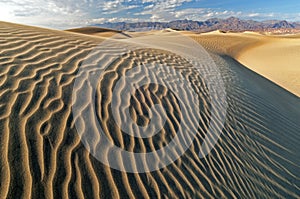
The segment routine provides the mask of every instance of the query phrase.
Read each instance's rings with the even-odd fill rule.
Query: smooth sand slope
[[[269,35],[264,35],[257,33],[250,32],[240,33],[221,33],[216,31],[209,33],[202,34],[198,38],[195,34],[185,33],[193,37],[196,37],[199,42],[218,51],[219,52],[231,56],[250,69],[265,77],[291,92],[299,97],[300,97],[300,35],[283,35],[279,36]]]
[[[0,198],[7,198],[300,198],[300,99],[272,82],[248,69],[228,55],[238,53],[235,47],[244,47],[239,41],[232,37],[231,46],[216,45],[214,38],[194,36],[194,38],[206,47],[219,69],[226,88],[228,107],[223,133],[212,152],[203,159],[198,158],[199,149],[206,135],[210,118],[209,107],[211,103],[205,81],[201,76],[197,76],[192,65],[179,55],[165,51],[151,48],[128,52],[121,56],[108,67],[101,79],[97,80],[96,103],[96,115],[106,134],[113,143],[129,151],[136,152],[153,151],[167,144],[175,134],[180,115],[176,98],[163,87],[146,84],[133,96],[130,105],[132,119],[141,125],[147,125],[149,119],[146,113],[149,107],[157,103],[163,103],[168,111],[168,120],[161,132],[153,137],[141,139],[122,133],[113,119],[110,107],[112,100],[112,91],[120,76],[140,62],[154,63],[162,67],[158,72],[163,80],[168,76],[166,65],[180,72],[192,85],[201,102],[201,120],[197,129],[196,138],[185,154],[172,164],[162,169],[146,173],[127,173],[109,168],[93,157],[84,146],[74,125],[74,121],[81,121],[83,115],[72,116],[72,92],[92,88],[84,86],[85,78],[73,88],[80,66],[98,44],[104,40],[102,38],[61,31],[50,30],[1,22],[0,27],[0,183]],[[137,80],[147,75],[147,71],[137,71],[131,76]],[[107,54],[124,49],[112,42]],[[106,54],[95,58],[95,63],[105,63]],[[249,35],[249,44],[259,42],[254,35]],[[87,75],[95,73],[94,68],[87,66]],[[116,157],[116,161],[122,164],[122,159]],[[121,102],[122,98],[117,98],[117,103]],[[120,86],[119,93],[125,87]],[[88,99],[94,96],[82,96]],[[102,137],[92,140],[97,142]],[[83,108],[82,113],[88,111]]]
[[[121,33],[121,31],[118,31],[110,29],[95,27],[82,27],[84,28],[80,28],[70,29],[66,30],[66,31],[78,33],[92,35],[97,36],[110,37],[117,33]]]
[[[269,39],[266,44],[248,49],[237,58],[241,63],[247,66],[256,72],[262,75],[288,90],[296,95],[300,98],[300,35],[299,38],[275,38]]]

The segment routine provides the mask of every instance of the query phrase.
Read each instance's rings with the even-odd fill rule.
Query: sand
[[[236,33],[222,33],[218,31],[213,31],[215,32],[201,34],[201,36],[196,36],[195,34],[187,33],[198,40],[202,44],[219,52],[231,56],[245,66],[270,80],[294,94],[300,97],[300,47],[300,35],[280,35],[276,36],[272,35],[264,35],[252,32]]]
[[[300,194],[300,131],[300,101],[298,97],[260,75],[248,69],[233,58],[251,46],[264,46],[256,35],[248,34],[246,44],[244,39],[237,39],[233,36],[228,37],[229,43],[220,36],[208,35],[202,36],[196,35],[192,36],[207,49],[219,70],[226,89],[228,107],[223,132],[211,153],[203,158],[199,158],[198,154],[208,129],[208,125],[211,115],[209,108],[211,102],[204,79],[196,75],[193,67],[180,56],[169,52],[150,48],[126,53],[110,66],[101,79],[97,80],[96,103],[97,117],[105,132],[112,142],[129,151],[140,152],[153,151],[167,144],[176,133],[179,111],[177,101],[167,90],[146,84],[132,99],[132,119],[146,126],[149,121],[144,112],[149,106],[164,100],[168,111],[168,125],[155,137],[141,139],[122,133],[114,121],[109,107],[112,102],[112,91],[118,78],[140,60],[156,63],[173,65],[188,80],[198,94],[201,105],[201,119],[195,139],[187,151],[177,160],[165,168],[147,173],[127,173],[110,168],[92,156],[81,141],[78,131],[74,123],[83,119],[85,108],[80,115],[72,115],[73,104],[72,92],[82,90],[90,90],[90,84],[83,88],[85,77],[80,84],[74,84],[80,66],[93,50],[105,38],[76,33],[39,28],[0,22],[0,155],[0,194],[1,198],[298,198]],[[138,71],[131,76],[136,80],[148,74]],[[120,50],[122,46],[117,46],[111,41],[111,53]],[[167,78],[168,72],[157,71],[163,80]],[[95,57],[98,63],[106,63],[105,57]],[[115,157],[116,161],[120,164],[125,160]],[[88,74],[96,72],[87,66]],[[94,139],[96,144],[102,137]],[[88,102],[91,96],[84,96]],[[147,38],[140,35],[139,39]],[[158,34],[171,34],[162,32]],[[120,92],[124,89],[121,85]],[[121,98],[116,99],[121,102]]]
[[[65,31],[79,33],[83,34],[96,36],[103,37],[111,37],[117,33],[122,33],[121,31],[117,31],[115,30],[102,28],[96,27],[84,27],[82,28],[69,29]]]
[[[277,84],[291,92],[300,97],[300,37],[298,38],[277,38],[271,39],[266,44],[248,49],[237,58],[240,62],[256,72],[273,81]]]

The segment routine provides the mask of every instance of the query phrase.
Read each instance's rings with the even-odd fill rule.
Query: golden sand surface
[[[202,44],[220,53],[223,53],[232,57],[248,68],[263,76],[296,95],[300,97],[300,35],[280,35],[276,36],[272,35],[264,35],[252,32],[236,33],[222,33],[218,31],[215,31],[210,33],[205,33],[198,36],[194,34],[187,33]]]
[[[280,47],[286,45],[282,55],[292,58],[292,55],[284,55],[293,52],[297,55],[296,46],[291,42],[284,42],[284,37],[273,44],[263,41],[255,34],[229,35],[225,37],[220,34],[192,35],[192,37],[204,46],[220,72],[226,91],[226,98],[228,105],[224,126],[221,136],[211,152],[203,158],[199,158],[200,148],[209,128],[211,98],[214,91],[208,92],[205,79],[195,73],[195,68],[188,61],[178,54],[163,50],[151,48],[129,51],[121,56],[108,66],[101,79],[96,79],[97,85],[95,95],[82,96],[87,101],[96,96],[95,108],[96,114],[90,117],[98,120],[109,140],[114,144],[130,152],[143,153],[156,150],[168,144],[176,134],[181,113],[177,98],[163,86],[146,84],[125,104],[131,107],[131,119],[145,126],[151,121],[145,112],[154,104],[164,104],[168,116],[164,128],[155,136],[143,139],[124,134],[114,121],[111,109],[113,90],[116,86],[116,81],[128,70],[140,62],[153,63],[161,67],[157,73],[163,82],[169,75],[167,65],[184,77],[194,89],[201,103],[200,112],[201,119],[196,127],[196,136],[186,152],[175,161],[164,168],[146,173],[129,173],[110,168],[94,157],[82,142],[74,123],[83,121],[83,115],[87,110],[83,107],[78,115],[72,115],[74,100],[71,95],[81,90],[91,90],[83,74],[82,82],[75,84],[84,60],[93,56],[92,50],[106,39],[105,38],[64,31],[60,31],[0,22],[0,194],[1,198],[164,198],[299,198],[300,192],[300,99],[272,82],[248,69],[234,59],[244,60],[254,55],[250,47],[267,56],[266,49],[271,48],[280,56]],[[105,57],[123,49],[112,41],[110,49],[103,49],[107,54],[94,57],[96,63],[107,63]],[[138,81],[149,74],[147,70],[134,72],[131,77]],[[87,75],[92,75],[96,71],[86,64]],[[125,160],[116,155],[115,161],[121,165]],[[101,136],[92,140],[96,147]],[[116,97],[116,101],[119,105],[124,99]],[[281,62],[295,64],[291,59]],[[120,92],[125,88],[121,85],[116,92]],[[139,39],[153,38],[139,35]],[[185,99],[189,91],[182,92]],[[154,34],[171,34],[163,31]],[[99,65],[100,70],[105,65]],[[160,42],[154,39],[153,43]],[[287,48],[293,46],[294,50]]]

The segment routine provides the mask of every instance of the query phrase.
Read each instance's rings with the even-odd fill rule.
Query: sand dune
[[[162,76],[162,83],[170,71],[177,71],[188,80],[197,93],[201,102],[200,113],[201,118],[195,139],[187,151],[177,160],[165,168],[147,173],[127,173],[110,168],[91,155],[82,142],[74,123],[81,120],[87,110],[83,107],[82,114],[72,115],[73,102],[72,95],[74,91],[91,90],[91,86],[85,83],[85,75],[77,85],[75,80],[85,59],[93,55],[92,50],[105,39],[97,37],[70,32],[50,30],[1,22],[0,27],[0,148],[0,185],[0,198],[299,198],[300,192],[300,130],[300,99],[270,81],[248,69],[232,58],[239,55],[244,46],[258,45],[261,41],[255,35],[247,34],[248,42],[243,43],[232,36],[230,45],[216,45],[215,36],[193,37],[206,47],[221,73],[226,88],[228,108],[222,136],[210,154],[203,158],[199,158],[198,154],[206,134],[211,116],[209,109],[211,102],[205,80],[195,72],[193,66],[178,54],[152,48],[127,52],[110,64],[101,79],[96,79],[96,114],[107,136],[115,144],[129,151],[138,152],[153,151],[167,144],[176,133],[180,116],[180,112],[177,99],[163,87],[147,84],[140,88],[131,99],[130,106],[132,120],[142,125],[146,125],[150,122],[146,112],[152,104],[163,103],[168,111],[167,124],[161,132],[154,137],[141,139],[122,133],[114,121],[110,107],[112,100],[112,91],[121,75],[140,62],[157,63],[162,68],[156,72]],[[150,72],[136,70],[131,77],[135,80],[139,80]],[[123,48],[112,43],[107,54],[117,52]],[[95,65],[108,62],[104,52],[103,57],[96,57]],[[93,75],[96,71],[89,65],[84,65],[88,70],[87,75]],[[102,137],[95,137],[95,147]],[[116,162],[122,163],[122,159],[115,157]],[[118,92],[125,91],[121,84]],[[173,70],[164,67],[167,63]],[[184,96],[190,95],[188,90]],[[83,96],[88,100],[91,96]]]
[[[242,54],[237,58],[240,62],[256,72],[275,82],[277,84],[288,90],[296,95],[300,98],[300,38],[295,38],[291,39],[285,38],[274,38],[267,43],[263,45],[249,49],[248,49]]]
[[[204,45],[218,52],[231,56],[250,69],[265,77],[296,95],[300,98],[300,50],[300,39],[299,35],[281,35],[277,36],[267,35],[263,35],[256,33],[249,32],[241,33],[221,33],[216,31],[211,33],[203,34],[200,36],[195,36],[195,34],[187,33],[191,36]]]
[[[83,34],[85,34],[97,36],[110,37],[117,33],[123,33],[120,31],[118,31],[110,29],[95,27],[83,27],[85,28],[81,28],[69,29],[65,31],[80,33]]]

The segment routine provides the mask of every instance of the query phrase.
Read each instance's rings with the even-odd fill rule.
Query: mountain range
[[[244,31],[258,31],[279,33],[284,32],[300,32],[300,22],[289,22],[285,20],[280,21],[280,20],[257,21],[251,20],[243,20],[235,17],[231,17],[226,19],[213,18],[205,21],[182,20],[178,20],[169,22],[134,22],[136,23],[121,22],[97,24],[92,24],[95,26],[103,27],[123,31],[136,31],[159,30],[169,28],[177,30],[182,30],[200,32],[206,32],[218,30],[223,31],[243,32]]]

